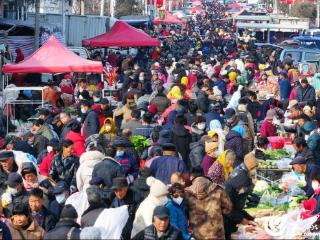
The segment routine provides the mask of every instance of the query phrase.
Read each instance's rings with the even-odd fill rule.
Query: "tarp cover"
[[[153,21],[154,24],[182,24],[183,22],[173,15],[171,14],[167,11],[165,13],[165,18],[163,19],[158,18],[160,17],[155,18]]]
[[[237,9],[241,9],[241,6],[237,3],[235,2],[227,6],[228,9],[237,8]]]
[[[22,61],[16,64],[8,64],[3,67],[3,72],[8,73],[51,73],[74,72],[103,73],[103,67],[101,62],[98,62],[87,60],[77,55],[68,49],[64,46],[53,36],[51,36],[46,43],[29,57]]]
[[[203,11],[203,9],[199,6],[195,6],[191,8],[191,12],[194,13],[202,13]]]
[[[117,21],[113,26],[109,32],[89,39],[83,40],[82,43],[84,46],[97,47],[112,47],[110,46],[119,47],[132,47],[153,46],[160,46],[161,42],[157,39],[151,37],[147,34],[141,30],[135,28],[126,23],[121,21]]]

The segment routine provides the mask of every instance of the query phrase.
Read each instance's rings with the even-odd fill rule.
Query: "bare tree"
[[[115,16],[118,18],[122,16],[131,15],[141,15],[143,12],[144,5],[143,7],[142,2],[143,1],[135,0],[122,0],[116,2],[115,12]]]

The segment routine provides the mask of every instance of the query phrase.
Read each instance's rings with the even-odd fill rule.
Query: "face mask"
[[[106,125],[105,128],[105,129],[108,133],[111,129],[111,126],[110,125]]]
[[[139,77],[139,81],[144,81],[144,77]]]
[[[124,156],[124,151],[117,151],[116,153],[116,157],[120,157]]]
[[[29,145],[33,145],[33,141],[28,141],[28,143]]]
[[[65,194],[63,193],[55,196],[57,202],[60,204],[64,203],[66,201]]]
[[[100,98],[96,98],[94,102],[96,103],[100,102]]]
[[[86,112],[86,110],[85,109],[81,109],[81,113],[85,114]]]
[[[51,146],[47,146],[47,150],[49,154],[51,151],[53,151],[53,147]]]
[[[228,123],[232,123],[233,121],[233,119],[226,119],[227,124]]]
[[[178,198],[173,198],[173,200],[176,204],[181,205],[182,201],[183,203],[183,198],[181,197],[176,197]]]
[[[7,191],[9,191],[7,192],[13,196],[17,194],[18,192],[16,188],[14,188],[8,187]]]
[[[312,186],[313,190],[317,190],[319,187],[319,183],[316,181],[312,181]]]
[[[203,130],[205,129],[206,125],[205,123],[201,123],[197,125],[198,129]]]

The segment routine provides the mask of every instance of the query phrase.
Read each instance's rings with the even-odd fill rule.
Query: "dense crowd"
[[[106,57],[96,52],[92,58],[118,70],[114,82],[121,83],[107,97],[102,90],[104,84],[99,77],[93,75],[88,79],[76,74],[65,74],[63,79],[55,79],[49,83],[45,98],[51,102],[52,107],[37,109],[33,106],[16,106],[16,116],[25,121],[36,110],[37,116],[29,132],[6,135],[7,120],[2,114],[0,135],[3,139],[0,155],[0,189],[2,212],[0,226],[3,239],[103,239],[103,230],[95,224],[101,217],[106,231],[116,231],[108,228],[112,222],[120,227],[121,239],[230,239],[232,233],[236,232],[239,225],[255,225],[254,218],[243,209],[253,190],[258,159],[266,159],[265,150],[269,148],[269,137],[277,136],[280,130],[294,135],[295,159],[290,163],[297,174],[304,173],[307,184],[303,189],[316,203],[307,215],[311,216],[320,213],[320,156],[319,101],[317,97],[320,89],[319,75],[308,78],[302,77],[289,54],[282,62],[275,53],[256,49],[250,35],[244,40],[237,40],[234,25],[224,17],[225,7],[214,0],[203,4],[204,13],[196,15],[183,26],[154,26],[151,34],[163,40],[160,48],[140,49],[134,57],[110,51]],[[120,209],[126,205],[126,217],[120,219],[119,215],[102,215],[105,210]],[[26,91],[19,93],[19,99],[32,99],[36,93]],[[13,75],[12,83],[19,86],[21,75]],[[11,131],[16,127],[8,122]]]

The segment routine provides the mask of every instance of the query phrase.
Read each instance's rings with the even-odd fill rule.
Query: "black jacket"
[[[138,178],[134,180],[133,184],[132,189],[137,192],[142,196],[145,198],[149,195],[150,189],[149,185],[147,185],[146,181],[146,177],[143,177],[139,176]]]
[[[44,220],[41,226],[46,232],[47,232],[54,228],[57,222],[57,219],[55,215],[50,211],[47,208],[43,207],[40,213],[44,218]]]
[[[113,159],[111,158],[106,158],[105,160],[95,165],[95,166],[92,173],[92,177],[100,177],[104,179],[104,182],[106,186],[106,188],[111,188],[113,178],[122,176],[126,176],[125,175],[122,171],[121,165]]]
[[[190,150],[189,146],[191,142],[191,136],[187,129],[185,129],[183,125],[178,124],[174,124],[173,129],[172,127],[173,138],[173,142],[176,146],[177,152],[181,154],[182,159],[185,163],[188,169],[189,169],[191,164],[190,163],[189,156]]]
[[[70,130],[71,132],[71,127],[73,124],[74,123],[78,121],[74,119],[70,119],[66,124],[67,125],[64,125],[60,135],[60,139],[64,139],[69,132]]]
[[[199,91],[196,102],[197,102],[198,109],[202,111],[203,113],[207,113],[208,111],[208,107],[209,109],[210,102],[207,95],[204,91],[200,90],[202,91]]]
[[[203,144],[199,141],[190,144],[190,152],[189,156],[192,169],[193,168],[201,166],[201,163],[203,158],[205,154],[205,148]]]
[[[170,225],[169,226],[166,232],[159,238],[157,235],[154,225],[151,225],[147,227],[142,231],[140,232],[135,236],[134,236],[133,240],[178,240],[183,239],[181,231],[174,227]]]
[[[92,135],[99,133],[100,127],[99,118],[97,112],[93,110],[89,110],[86,115],[86,117],[83,124],[84,128],[85,138],[87,138],[91,136]]]
[[[31,147],[27,142],[19,139],[17,139],[16,141],[15,139],[13,146],[13,150],[17,151],[21,151],[32,155],[35,157],[36,157],[37,153],[35,148]]]
[[[62,218],[57,224],[54,229],[53,229],[48,232],[46,232],[45,237],[44,239],[49,240],[54,239],[52,240],[61,239],[67,239],[67,236],[72,227],[73,228],[70,239],[80,239],[80,226],[72,219],[66,218]]]
[[[4,215],[8,218],[12,216],[12,211],[14,206],[18,203],[23,203],[28,205],[28,203],[29,193],[23,188],[21,192],[20,192],[14,196],[12,196],[12,202],[6,207],[8,208],[3,209],[4,213]]]
[[[60,153],[52,159],[50,172],[49,173],[50,178],[57,182],[58,181],[65,181],[68,185],[69,186],[76,186],[76,172],[79,166],[79,158],[73,155],[72,155],[63,161],[62,157],[62,153]]]
[[[93,204],[95,205],[90,205],[88,209],[84,211],[84,212],[81,217],[81,226],[82,228],[87,227],[94,226],[95,223],[98,217],[105,208],[106,210],[106,205],[102,204]]]
[[[236,225],[238,224],[245,218],[249,220],[254,220],[244,209],[246,201],[248,196],[253,190],[254,186],[247,170],[243,163],[236,167],[230,175],[228,179],[225,183],[225,189],[229,196],[232,202],[233,206],[232,212],[227,216],[225,218],[225,222],[228,224],[225,226],[226,232],[230,233],[235,232],[237,229]],[[241,189],[245,192],[239,193]]]
[[[49,142],[47,138],[46,138],[41,135],[35,135],[35,139],[33,144],[33,148],[34,148],[36,153],[35,157],[37,157],[41,154],[40,153],[47,149],[48,142]]]

